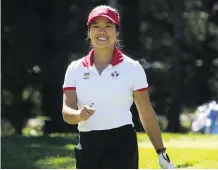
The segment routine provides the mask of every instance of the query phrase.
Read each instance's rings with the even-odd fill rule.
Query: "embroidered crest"
[[[116,72],[118,71],[115,71],[111,73],[111,75],[113,78],[117,78],[119,75],[120,74]]]
[[[90,75],[90,73],[84,73],[83,78],[84,79],[89,79]]]

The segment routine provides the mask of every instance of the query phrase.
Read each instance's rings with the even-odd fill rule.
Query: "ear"
[[[119,32],[117,32],[117,36],[119,36]]]

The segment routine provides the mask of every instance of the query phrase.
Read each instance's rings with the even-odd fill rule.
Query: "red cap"
[[[88,20],[87,24],[89,28],[91,23],[96,17],[101,17],[99,16],[105,17],[115,24],[119,25],[118,26],[120,25],[119,20],[119,15],[115,10],[108,6],[101,6],[97,7],[91,11],[88,18]]]

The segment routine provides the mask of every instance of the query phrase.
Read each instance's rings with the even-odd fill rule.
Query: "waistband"
[[[131,130],[135,129],[134,128],[132,124],[126,124],[128,125],[121,126],[116,128],[104,130],[94,130],[86,132],[79,132],[80,135],[94,135],[107,134],[119,132],[118,133],[122,132],[120,133],[125,132]]]

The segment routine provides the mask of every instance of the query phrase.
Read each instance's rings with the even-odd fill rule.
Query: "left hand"
[[[175,169],[174,165],[173,164],[170,160],[169,157],[166,152],[165,152],[158,154],[159,164],[162,169]]]

